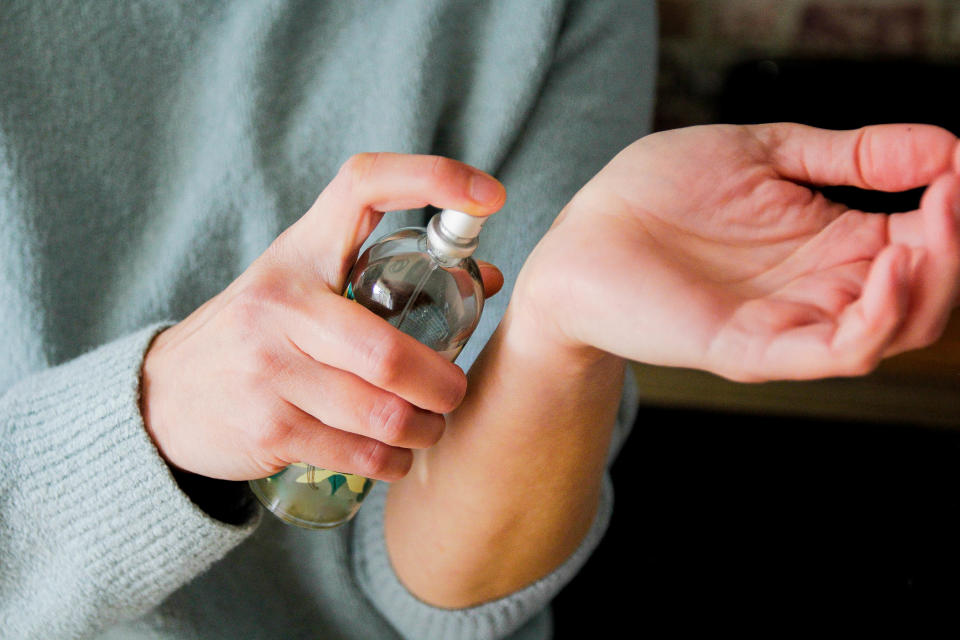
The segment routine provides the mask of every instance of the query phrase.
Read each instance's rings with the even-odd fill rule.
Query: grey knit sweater
[[[61,2],[54,0],[6,0],[0,4],[0,429],[0,635],[4,638],[495,638],[544,638],[550,636],[549,601],[583,563],[604,531],[612,500],[608,485],[595,524],[578,551],[552,575],[508,597],[466,610],[438,610],[417,600],[396,580],[383,545],[381,485],[352,524],[323,534],[288,527],[244,500],[234,484],[200,486],[177,480],[157,454],[138,412],[139,373],[145,348],[164,323],[175,322],[221,290],[305,210],[351,153],[380,150],[444,154],[497,174],[508,188],[508,206],[486,226],[477,257],[499,264],[507,276],[506,292],[491,300],[475,338],[458,361],[467,368],[499,320],[524,257],[569,197],[618,150],[643,133],[651,114],[654,55],[653,2],[593,0],[568,6],[562,0],[314,2],[287,0],[233,2]],[[422,211],[387,216],[375,235],[424,219]],[[621,423],[630,424],[628,402]]]

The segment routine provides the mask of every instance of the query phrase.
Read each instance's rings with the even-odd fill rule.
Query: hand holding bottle
[[[340,295],[359,248],[385,211],[421,207],[428,204],[462,210],[478,216],[488,215],[504,204],[503,186],[485,174],[456,161],[435,157],[379,153],[354,156],[321,194],[309,211],[285,232],[238,279],[180,323],[159,334],[148,352],[143,366],[142,407],[146,427],[165,459],[177,468],[211,477],[239,480],[267,476],[296,461],[390,481],[403,477],[412,462],[410,449],[431,446],[445,428],[442,414],[459,405],[467,385],[462,371],[428,347],[392,327],[372,313]],[[492,265],[480,265],[487,296],[494,294],[503,279]]]
[[[478,324],[484,304],[484,286],[479,266],[471,257],[479,243],[477,237],[486,218],[448,209],[431,217],[428,227],[408,227],[379,238],[367,248],[350,271],[344,295],[373,312],[399,330],[454,361]],[[326,529],[344,524],[356,514],[374,484],[369,478],[336,470],[322,469],[302,463],[295,463],[279,473],[249,482],[251,489],[265,507],[286,522],[309,529]]]
[[[957,296],[960,268],[960,186],[958,140],[946,130],[924,125],[881,125],[853,131],[827,131],[788,123],[746,127],[710,126],[669,131],[645,137],[618,154],[569,204],[524,267],[512,300],[518,318],[536,318],[536,337],[554,349],[588,352],[597,349],[648,363],[705,369],[736,380],[798,379],[867,373],[885,356],[930,344],[940,335]],[[919,210],[889,216],[854,211],[826,199],[806,185],[843,185],[894,192],[928,185]]]

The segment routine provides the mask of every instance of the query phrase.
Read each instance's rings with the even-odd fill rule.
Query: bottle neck
[[[426,245],[426,251],[431,258],[431,259],[444,268],[450,268],[455,267],[464,261],[467,258],[451,256],[450,255],[437,250],[437,249],[428,236],[425,241]]]

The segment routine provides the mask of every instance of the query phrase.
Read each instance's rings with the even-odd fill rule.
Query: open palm
[[[958,143],[951,133],[926,125],[883,125],[852,131],[829,131],[791,124],[750,126],[713,126],[674,130],[645,137],[621,152],[574,198],[531,258],[529,283],[551,273],[556,284],[533,293],[566,339],[648,363],[702,368],[736,380],[796,379],[866,373],[884,356],[929,344],[940,335],[956,297],[960,272],[960,241],[957,230],[960,205],[960,178],[951,167]],[[885,191],[900,191],[929,184],[919,210],[886,216],[851,210],[820,195],[812,186],[840,184]]]

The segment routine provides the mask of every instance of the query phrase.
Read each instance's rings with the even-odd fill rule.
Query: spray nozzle
[[[429,243],[434,252],[453,258],[464,258],[470,256],[475,250],[478,245],[477,237],[487,217],[474,216],[458,211],[450,209],[445,209],[432,217],[428,225],[427,232]]]
[[[452,236],[466,239],[476,237],[487,218],[474,216],[456,210],[446,209],[440,213],[440,223],[444,231],[448,232]]]

